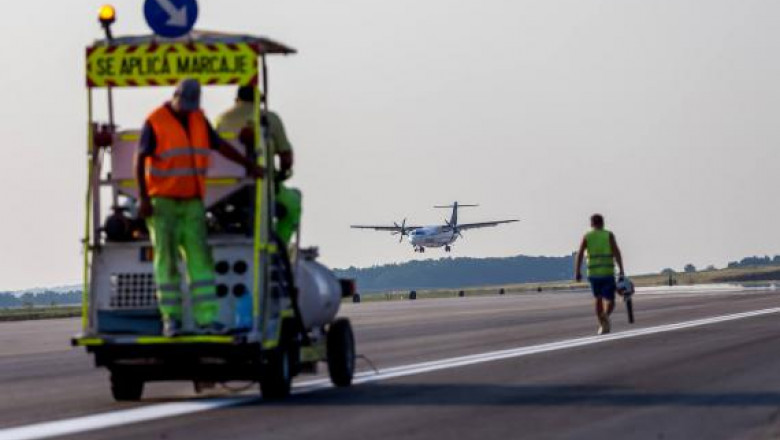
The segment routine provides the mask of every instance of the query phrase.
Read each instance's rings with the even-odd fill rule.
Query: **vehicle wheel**
[[[144,382],[127,374],[123,374],[111,373],[111,390],[113,397],[116,401],[137,401],[141,399],[144,387]]]
[[[273,400],[285,398],[290,395],[293,375],[293,356],[291,352],[290,344],[282,343],[276,350],[269,354],[266,364],[262,372],[260,383],[261,392],[264,399]]]
[[[341,318],[330,325],[327,335],[327,361],[330,377],[333,384],[339,387],[343,387],[350,386],[353,379],[355,364],[355,345],[353,332],[349,320]]]

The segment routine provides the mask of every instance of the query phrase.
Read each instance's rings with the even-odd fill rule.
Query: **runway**
[[[780,308],[780,296],[774,291],[697,292],[640,294],[635,301],[637,324],[629,325],[620,304],[613,319],[614,333],[606,338],[594,337],[596,324],[587,293],[543,294],[348,304],[341,311],[354,322],[359,352],[370,358],[381,372],[377,376],[361,361],[359,384],[349,389],[322,388],[321,382],[301,376],[298,393],[285,402],[271,403],[260,400],[256,388],[238,395],[220,391],[197,399],[189,383],[150,384],[141,403],[117,404],[109,396],[107,372],[94,369],[84,350],[69,348],[67,339],[77,330],[78,320],[35,321],[0,324],[0,438],[41,438],[45,435],[70,432],[70,438],[168,439],[257,438],[564,438],[715,439],[780,437]],[[128,415],[146,413],[156,416],[128,424]],[[66,420],[74,431],[65,431],[46,423]],[[84,416],[95,416],[90,420],[111,424],[89,425]],[[171,408],[187,409],[176,414]],[[104,426],[87,432],[89,426]]]

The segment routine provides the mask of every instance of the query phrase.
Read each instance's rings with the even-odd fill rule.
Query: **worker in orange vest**
[[[215,150],[230,160],[247,168],[253,177],[261,178],[264,170],[219,137],[200,109],[201,86],[197,80],[185,79],[177,85],[172,100],[159,107],[149,115],[142,132],[137,155],[136,176],[140,197],[139,215],[146,220],[154,250],[154,271],[158,303],[163,320],[164,335],[171,336],[180,333],[183,324],[181,277],[178,268],[182,256],[187,269],[187,279],[195,323],[201,333],[221,333],[227,328],[217,320],[219,307],[216,292],[214,265],[207,239],[204,198],[211,151]]]

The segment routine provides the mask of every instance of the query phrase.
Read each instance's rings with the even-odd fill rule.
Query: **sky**
[[[295,184],[304,192],[303,241],[320,247],[323,261],[333,267],[362,266],[444,256],[438,249],[419,255],[386,233],[350,230],[353,223],[439,223],[450,214],[430,207],[455,201],[482,205],[461,213],[462,222],[520,217],[521,223],[466,233],[456,244],[452,256],[566,255],[575,250],[593,212],[603,213],[622,247],[628,273],[645,273],[668,267],[719,265],[748,255],[780,253],[779,173],[780,47],[780,3],[772,0],[406,0],[383,1],[365,0],[201,0],[197,28],[267,35],[299,49],[299,55],[270,59],[270,104],[282,117],[297,154]],[[76,2],[13,2],[0,14],[0,97],[0,130],[4,160],[0,162],[0,291],[79,282],[81,274],[80,240],[83,235],[83,204],[86,174],[86,90],[84,84],[84,48],[102,34],[95,18],[101,1],[83,0]],[[139,127],[148,113],[171,95],[169,89],[117,93],[117,121],[123,129]],[[114,32],[119,35],[148,33],[140,0],[120,0]],[[230,105],[235,91],[229,87],[205,90],[204,109],[212,118]],[[97,95],[97,115],[105,120],[105,97]]]

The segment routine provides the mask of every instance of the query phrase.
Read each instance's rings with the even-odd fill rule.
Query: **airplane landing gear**
[[[449,252],[447,253],[451,252],[451,247],[448,245],[449,246],[445,246],[445,252]]]

